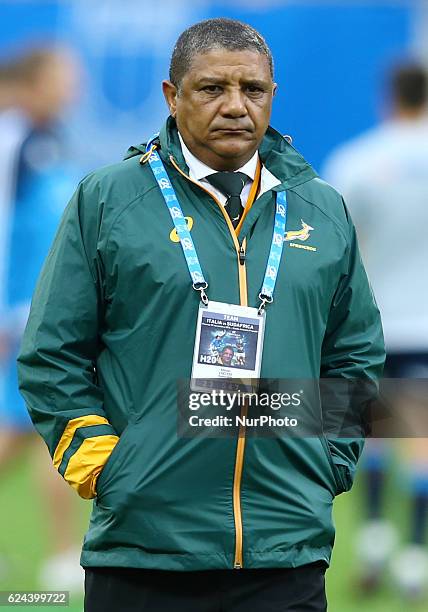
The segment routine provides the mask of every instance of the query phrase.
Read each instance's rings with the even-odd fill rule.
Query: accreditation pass
[[[219,302],[209,301],[207,306],[200,305],[198,316],[191,379],[191,389],[195,391],[206,391],[210,389],[222,389],[248,391],[254,390],[260,377],[265,319],[265,314],[259,315],[256,308],[241,306]]]

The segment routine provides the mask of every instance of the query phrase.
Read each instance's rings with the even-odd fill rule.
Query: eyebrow
[[[211,85],[227,85],[228,81],[220,78],[212,77],[201,77],[197,82],[198,85],[208,84]],[[265,89],[269,87],[269,83],[266,81],[258,79],[244,79],[241,84],[255,86],[260,88]]]

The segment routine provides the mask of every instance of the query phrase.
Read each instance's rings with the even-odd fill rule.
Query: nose
[[[245,102],[245,97],[243,93],[240,89],[230,89],[225,92],[224,98],[221,110],[223,116],[231,118],[238,118],[247,115],[247,110]]]

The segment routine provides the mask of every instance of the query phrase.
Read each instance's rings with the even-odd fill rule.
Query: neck
[[[205,160],[201,159],[201,161],[214,170],[219,171],[234,171],[238,170],[244,166],[254,155],[255,151],[254,151],[249,155],[238,159],[234,158],[230,159],[209,160]]]

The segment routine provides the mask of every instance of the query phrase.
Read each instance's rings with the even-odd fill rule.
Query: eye
[[[220,93],[222,90],[221,86],[217,85],[207,85],[202,88],[202,91],[213,94],[218,93]]]
[[[264,93],[264,89],[261,88],[261,87],[254,85],[248,85],[246,89],[247,89],[247,92],[252,95],[260,95]]]

